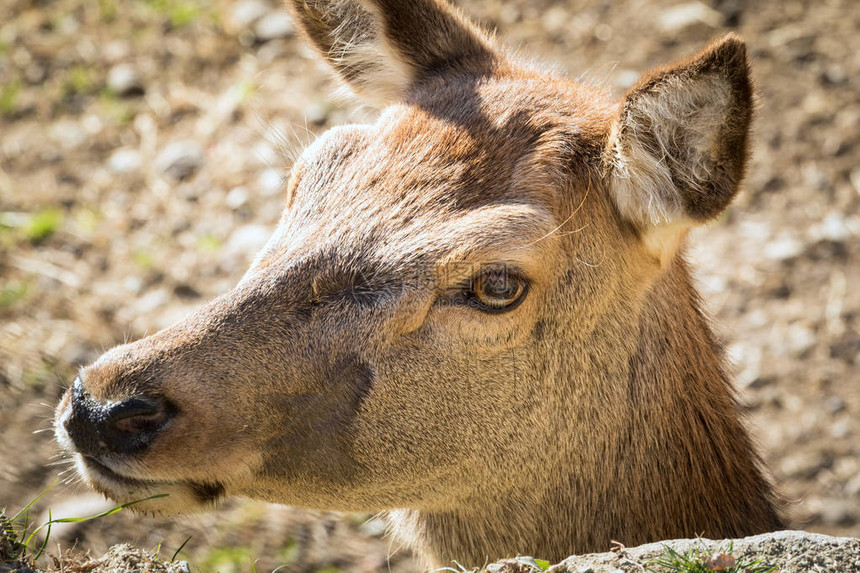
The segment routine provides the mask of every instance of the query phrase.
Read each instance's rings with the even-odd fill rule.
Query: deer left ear
[[[669,261],[689,228],[718,216],[737,194],[747,160],[747,142],[753,107],[753,91],[744,41],[731,33],[688,60],[656,71],[646,76],[629,90],[622,104],[610,138],[607,161],[612,196],[621,215],[640,230],[643,240],[664,265]]]

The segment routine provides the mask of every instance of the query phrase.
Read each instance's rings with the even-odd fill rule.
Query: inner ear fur
[[[305,36],[341,78],[366,101],[383,106],[398,100],[415,83],[432,74],[450,69],[456,69],[487,74],[498,55],[489,37],[457,9],[444,0],[286,0]]]
[[[688,228],[716,217],[727,207],[737,193],[744,174],[748,154],[747,143],[753,108],[753,91],[744,41],[729,33],[690,59],[655,71],[643,78],[626,93],[606,151],[613,198],[621,215],[636,226],[661,259],[676,248]]]

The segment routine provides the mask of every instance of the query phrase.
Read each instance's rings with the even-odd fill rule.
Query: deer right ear
[[[688,60],[657,71],[645,77],[628,91],[611,135],[607,158],[612,196],[621,215],[639,229],[646,244],[664,265],[674,254],[687,229],[718,216],[737,194],[747,161],[747,140],[753,108],[753,92],[744,42],[731,33]]]
[[[341,78],[361,96],[372,104],[385,105],[400,99],[410,86],[431,74],[453,69],[482,73],[488,72],[497,56],[489,38],[456,9],[443,0],[287,0],[301,29],[312,44]]]

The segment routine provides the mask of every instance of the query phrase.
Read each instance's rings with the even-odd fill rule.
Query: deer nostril
[[[143,397],[137,397],[113,405],[106,409],[103,434],[108,447],[114,451],[129,453],[133,451],[138,451],[147,448],[154,437],[168,426],[176,411],[175,407],[165,400],[157,398]]]
[[[163,427],[170,419],[168,408],[158,401],[148,399],[134,398],[118,404],[108,410],[108,426],[113,430],[121,432],[136,434],[157,431]]]

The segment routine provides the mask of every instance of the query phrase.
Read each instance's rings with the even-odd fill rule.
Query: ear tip
[[[744,39],[734,32],[729,32],[712,43],[709,51],[728,61],[742,62],[747,65],[747,44]]]
[[[724,68],[732,68],[746,74],[749,70],[749,62],[746,43],[742,37],[734,32],[730,32],[718,38],[702,52],[702,59],[706,62],[717,67]]]
[[[742,36],[733,31],[729,31],[718,38],[713,43],[715,49],[724,49],[732,51],[738,51],[745,55],[746,49],[746,43]]]

